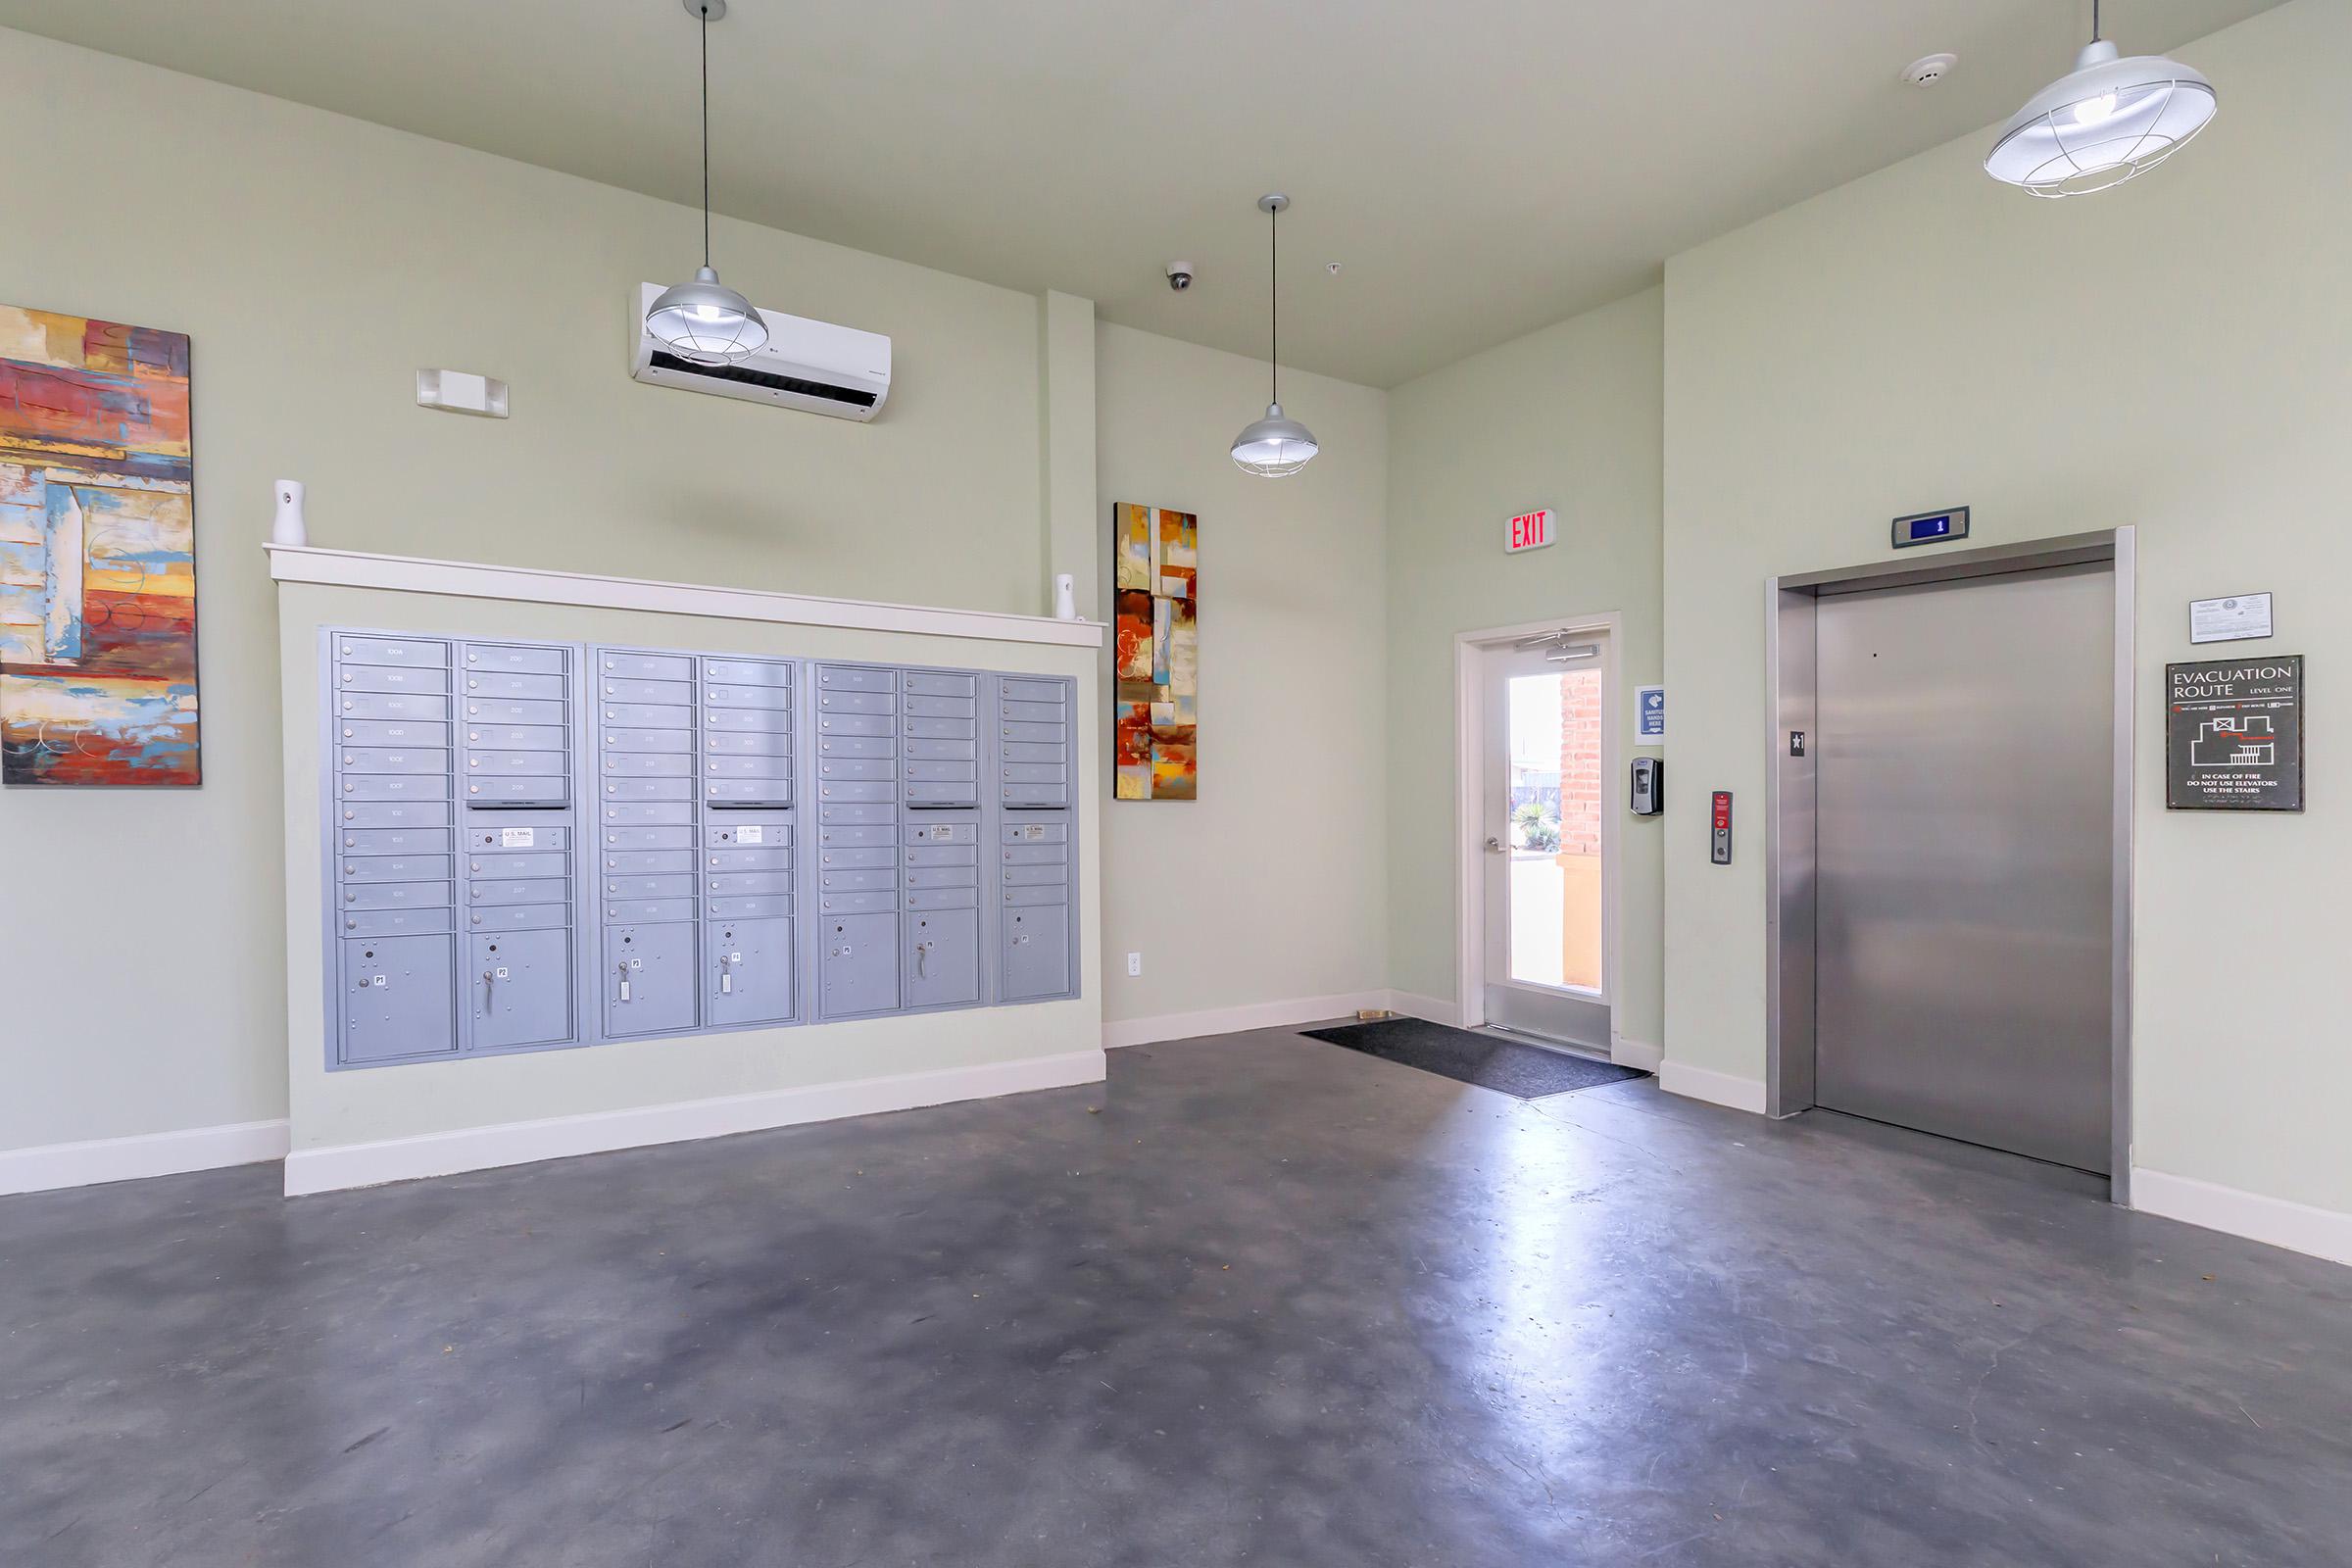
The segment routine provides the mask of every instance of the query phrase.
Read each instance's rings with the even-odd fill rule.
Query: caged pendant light
[[[2100,37],[2099,0],[2092,0],[2092,40],[2079,55],[2074,72],[2037,93],[2008,122],[1984,163],[1988,174],[2039,197],[2058,198],[2109,189],[2153,169],[2206,126],[2219,106],[2212,84],[2195,70],[2160,56],[2122,58],[2116,45]]]
[[[699,365],[723,365],[757,351],[767,341],[768,331],[757,309],[742,295],[722,285],[710,262],[709,24],[726,16],[726,0],[683,0],[685,12],[697,19],[701,31],[703,220],[704,259],[693,279],[670,287],[656,298],[646,317],[647,329],[670,354]]]
[[[1270,363],[1272,370],[1271,398],[1265,416],[1243,428],[1230,449],[1234,463],[1244,471],[1262,477],[1277,478],[1298,474],[1320,450],[1314,435],[1303,425],[1286,416],[1279,402],[1278,215],[1291,204],[1288,196],[1276,193],[1261,197],[1256,206],[1270,217]]]

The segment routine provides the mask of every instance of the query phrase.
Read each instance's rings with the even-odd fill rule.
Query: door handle
[[[1491,836],[1485,840],[1484,847],[1487,853],[1499,855],[1507,853],[1507,848],[1498,837]]]

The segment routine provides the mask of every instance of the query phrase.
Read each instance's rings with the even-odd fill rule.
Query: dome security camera
[[[1174,291],[1181,292],[1189,288],[1194,280],[1194,272],[1190,264],[1185,262],[1173,262],[1166,267],[1166,272],[1170,288]]]

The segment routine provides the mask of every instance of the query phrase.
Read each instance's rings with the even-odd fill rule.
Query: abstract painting
[[[10,785],[194,786],[200,782],[196,644],[189,339],[180,334],[21,308],[0,307],[0,776]]]
[[[1114,721],[1116,800],[1192,800],[1197,798],[1198,606],[1198,523],[1195,514],[1121,503],[1114,507],[1115,675]]]

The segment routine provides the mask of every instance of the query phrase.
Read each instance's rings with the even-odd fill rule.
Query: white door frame
[[[1486,1022],[1484,984],[1486,942],[1485,882],[1487,856],[1480,799],[1483,784],[1487,726],[1480,683],[1481,657],[1492,648],[1551,631],[1603,634],[1604,713],[1601,769],[1604,985],[1610,1015],[1610,1053],[1615,1057],[1621,1047],[1622,968],[1620,848],[1621,812],[1616,780],[1623,762],[1625,709],[1621,702],[1622,615],[1614,610],[1459,632],[1454,636],[1456,769],[1454,845],[1456,899],[1456,1014],[1461,1027],[1476,1028]]]

